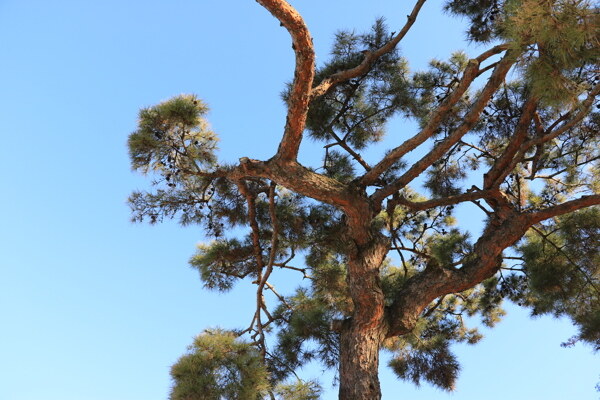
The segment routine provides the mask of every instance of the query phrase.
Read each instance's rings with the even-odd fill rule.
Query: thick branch
[[[256,0],[265,8],[288,30],[292,39],[292,47],[295,53],[296,59],[294,78],[287,103],[288,109],[284,134],[276,157],[285,160],[295,160],[299,149],[306,120],[310,94],[313,82],[315,70],[315,58],[313,42],[307,27],[300,14],[284,0]]]
[[[399,335],[411,330],[424,309],[435,299],[446,294],[461,292],[478,284],[495,274],[501,266],[503,250],[512,245],[520,239],[530,227],[543,220],[571,212],[586,207],[600,204],[600,195],[590,195],[531,214],[514,212],[501,220],[493,220],[489,222],[484,232],[474,246],[473,253],[468,257],[460,269],[441,267],[432,259],[424,271],[409,279],[388,310],[388,337]]]
[[[398,34],[394,38],[378,49],[372,52],[367,53],[361,64],[351,69],[338,72],[323,80],[319,85],[312,89],[311,96],[311,100],[324,94],[340,83],[367,73],[375,61],[385,54],[391,52],[408,32],[414,23],[421,8],[426,0],[418,0],[413,9],[410,15],[407,16],[407,22]]]
[[[312,171],[295,162],[282,163],[274,159],[266,162],[241,158],[239,166],[232,170],[228,179],[240,179],[247,176],[268,178],[293,191],[320,201],[336,206],[344,212],[347,218],[347,223],[351,230],[357,234],[353,238],[360,244],[370,241],[369,229],[374,213],[367,197],[353,187]]]
[[[511,217],[501,222],[495,221],[489,223],[481,237],[476,243],[472,254],[460,269],[448,268],[438,265],[436,260],[432,259],[424,271],[410,278],[387,311],[389,329],[386,336],[390,337],[404,334],[412,330],[421,314],[436,298],[452,293],[457,293],[473,287],[496,273],[501,266],[503,250],[517,242],[531,225],[526,216],[515,213]]]
[[[426,126],[417,134],[397,147],[393,149],[376,165],[360,179],[360,183],[366,186],[371,184],[377,180],[381,174],[385,171],[404,155],[413,150],[423,143],[433,135],[443,120],[466,91],[476,76],[479,64],[478,62],[471,60],[464,73],[457,87],[440,105],[435,112],[430,118]]]

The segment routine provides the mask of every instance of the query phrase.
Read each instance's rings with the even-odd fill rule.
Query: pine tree
[[[231,166],[217,161],[217,136],[206,123],[207,106],[195,95],[182,95],[140,111],[138,129],[129,136],[129,148],[133,168],[154,177],[153,192],[134,192],[129,199],[135,221],[159,222],[165,218],[178,218],[182,224],[200,224],[213,241],[200,245],[191,260],[207,288],[225,292],[240,280],[256,285],[255,312],[238,331],[206,330],[172,369],[172,399],[317,399],[319,383],[300,380],[295,370],[315,359],[338,371],[340,399],[381,399],[378,375],[379,352],[385,348],[393,354],[390,366],[400,378],[452,390],[460,367],[449,346],[455,342],[477,343],[482,334],[466,325],[462,316],[479,317],[484,325],[492,326],[503,316],[502,301],[507,298],[537,314],[566,315],[580,330],[565,345],[583,341],[600,350],[600,120],[599,11],[590,2],[570,0],[450,0],[444,9],[469,20],[468,39],[488,44],[489,49],[473,59],[457,52],[448,60],[433,60],[425,71],[409,72],[408,61],[399,55],[398,44],[415,23],[425,0],[417,1],[405,24],[391,33],[381,19],[366,34],[344,31],[337,33],[329,61],[317,68],[311,35],[300,14],[284,0],[257,0],[290,33],[296,58],[294,78],[283,93],[288,115],[277,153],[267,161],[244,157]],[[379,160],[368,160],[360,154],[380,142],[386,133],[386,122],[398,116],[418,122],[419,131],[404,137]],[[487,216],[482,234],[475,238],[453,216],[456,205],[472,202]],[[324,145],[322,165],[305,167],[296,160],[304,134]],[[279,293],[268,278],[285,270],[299,274],[298,290],[288,294]],[[413,150],[421,156],[412,165],[403,160]]]

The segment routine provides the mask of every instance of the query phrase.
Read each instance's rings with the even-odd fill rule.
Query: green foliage
[[[354,179],[355,175],[354,167],[350,157],[349,156],[333,150],[326,153],[324,163],[324,171],[326,175],[339,181],[346,183]]]
[[[258,352],[255,347],[236,338],[233,333],[221,330],[208,330],[196,337],[188,353],[180,358],[171,368],[171,373],[174,383],[170,396],[170,400],[260,400],[269,388],[267,371]]]
[[[447,390],[453,390],[455,381],[458,375],[460,367],[455,357],[449,350],[447,343],[442,343],[437,346],[423,346],[403,356],[399,356],[391,360],[389,365],[399,378],[412,381],[418,387],[423,379],[434,385]]]
[[[515,287],[515,299],[532,308],[533,315],[550,314],[557,316],[565,315],[571,318],[575,325],[579,327],[579,334],[570,340],[573,342],[581,340],[592,344],[596,350],[600,349],[600,209],[595,207],[580,211],[564,217],[548,225],[540,234],[532,232],[527,235],[525,242],[519,249],[524,259],[524,270],[527,278],[524,285]]]
[[[409,92],[406,75],[408,71],[406,63],[395,50],[381,57],[367,74],[339,85],[327,94],[315,100],[309,109],[306,127],[310,136],[316,140],[335,143],[344,142],[358,150],[363,149],[368,145],[381,140],[385,132],[385,125],[388,118],[398,111],[406,112],[414,106]],[[364,58],[363,51],[372,51],[384,45],[392,37],[381,18],[373,26],[369,33],[359,35],[352,32],[337,32],[332,52],[332,59],[316,71],[315,85],[335,72],[358,66]]]
[[[497,39],[510,43],[516,51],[527,51],[521,61],[525,76],[532,91],[546,105],[560,108],[574,103],[582,92],[587,89],[597,73],[597,63],[599,58],[600,30],[598,7],[589,1],[573,0],[552,0],[548,1],[526,0],[487,0],[483,1],[467,0],[451,0],[446,3],[446,10],[458,15],[466,16],[470,22],[470,27],[467,33],[470,40],[478,42],[486,42]]]
[[[276,387],[275,394],[282,400],[317,400],[320,398],[321,388],[317,382],[311,381],[304,382],[302,381],[298,381],[292,384],[281,384]]]
[[[483,337],[477,328],[468,328],[465,323],[465,318],[479,315],[486,326],[493,326],[505,312],[501,309],[502,297],[496,291],[497,278],[492,278],[473,288],[458,294],[448,295],[433,302],[423,315],[411,333],[403,336],[389,339],[384,342],[384,348],[393,354],[389,365],[399,378],[409,380],[418,385],[424,380],[444,390],[453,390],[460,368],[458,363],[450,348],[453,343],[466,343],[472,345],[478,343]]]
[[[277,323],[281,328],[277,334],[277,344],[274,355],[278,361],[271,364],[271,372],[274,379],[278,381],[284,379],[295,369],[312,360],[317,359],[326,366],[330,368],[337,365],[339,349],[339,339],[337,334],[330,329],[332,323],[337,314],[325,301],[307,290],[300,288],[295,294],[278,307],[275,313],[278,317]]]
[[[193,95],[181,95],[152,107],[142,109],[139,114],[138,129],[130,135],[128,143],[132,167],[143,172],[160,171],[165,177],[169,176],[175,180],[182,169],[192,171],[214,167],[216,160],[214,154],[217,140],[215,135],[210,131],[204,117],[208,111],[207,106]]]
[[[418,71],[413,74],[410,84],[412,94],[416,105],[412,111],[411,115],[415,117],[422,127],[426,125],[432,112],[445,100],[456,86],[468,63],[468,56],[463,52],[459,51],[453,53],[448,60],[444,60],[434,59],[429,62],[429,68],[424,71]],[[470,94],[468,90],[453,108],[454,112],[447,115],[437,132],[438,136],[442,134],[447,134],[461,122],[466,111],[468,110]]]
[[[526,67],[526,76],[533,93],[550,106],[562,106],[574,103],[582,92],[589,87],[589,80],[597,71],[593,72],[600,56],[599,48],[600,42],[599,14],[590,2],[575,0],[538,1],[534,0],[511,0],[506,2],[506,15],[503,22],[503,36],[510,40],[516,49],[528,48],[527,58],[523,60]]]
[[[445,197],[460,194],[462,190],[457,184],[458,182],[466,177],[466,171],[455,161],[440,161],[442,162],[435,163],[432,168],[427,171],[427,179],[424,185],[427,189],[429,189],[433,197]]]
[[[346,279],[346,267],[344,263],[334,257],[331,254],[322,258],[317,261],[313,261],[312,276],[312,289],[316,296],[321,299],[330,308],[349,316],[352,306],[348,291]],[[316,255],[312,253],[308,256],[312,258]]]
[[[203,244],[198,245],[198,253],[190,259],[191,266],[199,270],[201,278],[207,288],[222,291],[226,291],[231,289],[236,280],[240,279],[252,274],[256,275],[257,267],[251,243],[241,243],[235,239],[223,239],[207,245]]]
[[[472,252],[472,247],[468,240],[470,235],[467,233],[462,233],[457,229],[452,229],[445,235],[434,235],[429,240],[430,243],[431,253],[438,261],[442,265],[448,266],[453,265]]]
[[[469,19],[470,25],[467,35],[469,40],[477,42],[488,42],[497,37],[498,31],[496,23],[499,19],[503,1],[499,0],[451,0],[446,2],[445,9],[450,12],[459,15],[465,16]]]
[[[478,300],[476,310],[480,313],[482,322],[485,326],[492,327],[496,325],[505,314],[504,310],[501,307],[503,299],[507,294],[503,291],[499,289],[499,278],[495,276],[483,282],[480,288],[481,294]],[[473,315],[475,312],[471,311]]]

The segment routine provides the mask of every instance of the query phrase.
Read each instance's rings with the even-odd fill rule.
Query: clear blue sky
[[[286,116],[278,94],[292,75],[293,55],[289,38],[277,21],[253,1],[82,1],[0,0],[0,185],[0,400],[166,400],[170,388],[169,368],[202,329],[210,326],[241,327],[250,321],[249,289],[242,286],[225,296],[207,292],[186,262],[203,236],[198,227],[182,228],[171,222],[151,227],[131,224],[126,199],[131,190],[149,187],[146,179],[130,172],[126,146],[127,134],[135,129],[137,110],[181,93],[195,93],[210,104],[212,126],[221,138],[221,159],[232,162],[243,156],[268,159],[276,148]],[[455,393],[447,394],[425,386],[417,390],[411,384],[397,381],[382,367],[384,399],[433,399],[488,400],[509,398],[530,400],[597,399],[598,361],[585,346],[565,350],[558,345],[575,332],[568,322],[544,318],[532,322],[524,311],[509,306],[509,316],[477,346],[455,348],[464,367]],[[404,22],[412,2],[336,0],[321,2],[303,0],[292,2],[301,10],[313,34],[320,62],[326,60],[333,33],[340,28],[367,29],[377,16],[386,16],[392,31]],[[440,13],[440,2],[430,1],[412,32],[405,38],[402,50],[417,70],[431,57],[445,57],[460,48],[477,53],[463,42],[463,22]],[[327,379],[325,399],[337,398]]]

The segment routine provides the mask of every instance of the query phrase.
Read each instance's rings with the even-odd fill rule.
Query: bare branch
[[[390,248],[392,250],[403,251],[407,251],[414,254],[426,259],[430,259],[432,256],[428,254],[418,250],[416,248],[412,248],[403,246],[398,246],[396,245]]]
[[[264,307],[264,302],[262,290],[265,279],[263,275],[264,265],[260,243],[260,232],[258,223],[256,217],[256,196],[249,188],[244,180],[238,180],[237,185],[239,190],[246,199],[248,210],[248,217],[252,232],[251,234],[252,238],[254,253],[257,265],[257,279],[258,287],[256,295],[256,311],[250,327],[248,330],[252,330],[253,325],[256,324],[256,333],[253,338],[259,337],[257,340],[263,359],[266,355],[266,347],[264,330],[264,326],[261,317],[261,311]]]
[[[272,181],[269,190],[269,211],[271,222],[272,230],[271,245],[267,267],[263,275],[258,284],[257,292],[262,295],[263,289],[269,277],[273,270],[273,266],[275,259],[278,244],[279,226],[276,214],[275,207],[275,192],[276,184]]]
[[[248,218],[252,233],[252,239],[254,254],[257,265],[258,280],[260,281],[263,268],[264,268],[264,263],[262,255],[262,250],[260,244],[260,232],[256,216],[256,197],[250,190],[247,185],[243,180],[240,180],[236,183],[241,194],[245,197],[248,210]]]
[[[292,309],[292,308],[283,296],[278,293],[273,285],[267,281],[266,280],[265,285],[288,309]]]
[[[369,171],[371,168],[367,162],[362,158],[362,156],[355,151],[341,138],[334,132],[333,128],[329,128],[329,134],[337,141],[332,145],[338,145],[348,152],[366,171]],[[331,145],[327,145],[326,148],[333,146]]]

